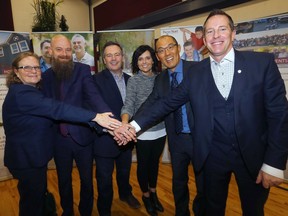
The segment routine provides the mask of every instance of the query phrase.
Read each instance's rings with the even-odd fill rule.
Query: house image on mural
[[[12,32],[0,31],[0,75],[8,74],[10,70],[11,72],[11,66],[12,62],[16,56],[20,53],[28,51],[32,50],[30,49],[31,45],[29,35],[29,33],[16,33]]]

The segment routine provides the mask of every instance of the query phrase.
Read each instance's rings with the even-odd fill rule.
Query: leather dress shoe
[[[164,212],[164,209],[157,196],[156,192],[150,192],[150,197],[152,204],[156,210],[160,212]]]
[[[140,208],[141,205],[140,204],[138,200],[131,194],[132,195],[127,196],[129,197],[124,198],[120,198],[121,201],[125,202],[132,208],[136,209]]]
[[[157,212],[152,203],[150,197],[148,197],[142,196],[142,198],[144,205],[146,209],[146,210],[150,216],[156,216],[158,215]]]

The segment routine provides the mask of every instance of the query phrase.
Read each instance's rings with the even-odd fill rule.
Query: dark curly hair
[[[144,52],[149,51],[149,52],[151,56],[153,61],[152,70],[153,73],[157,73],[158,71],[158,61],[155,52],[153,48],[147,45],[141,45],[135,50],[132,56],[132,60],[131,64],[132,68],[132,73],[134,74],[138,73],[139,69],[138,64],[138,60],[139,56],[141,56]]]

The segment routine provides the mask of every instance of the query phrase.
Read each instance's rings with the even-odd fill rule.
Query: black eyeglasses
[[[41,70],[40,67],[41,66],[21,66],[16,69],[24,69],[24,71],[28,72],[32,72],[33,70],[33,69],[38,72]]]
[[[157,54],[162,55],[166,52],[164,51],[172,51],[173,49],[177,44],[170,44],[165,48],[159,48],[156,52]]]

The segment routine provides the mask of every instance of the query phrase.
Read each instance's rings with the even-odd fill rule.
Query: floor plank
[[[160,167],[159,172],[157,193],[165,209],[164,213],[159,213],[160,216],[174,216],[174,206],[171,182],[171,164],[160,163]],[[12,179],[0,182],[0,216],[14,216],[18,215],[18,207],[19,197],[17,189],[17,181]],[[265,207],[266,216],[288,216],[288,184],[281,184],[282,187],[286,188],[286,190],[274,187],[271,190],[269,198]],[[112,216],[143,216],[148,215],[145,210],[143,204],[140,209],[135,210],[130,208],[124,203],[120,201],[115,180],[115,172],[114,175],[114,197],[112,209]],[[238,190],[233,176],[229,188],[229,195],[227,203],[226,216],[240,216],[242,212],[240,206]],[[48,170],[48,188],[54,195],[56,199],[58,215],[61,215],[62,211],[59,204],[59,198],[57,182],[57,176],[55,170]],[[79,189],[80,191],[77,168],[72,170],[73,182],[74,204],[75,216],[79,215],[77,208],[79,200]],[[139,188],[136,176],[136,163],[133,163],[132,166],[130,182],[133,188],[133,192],[142,204],[140,187]],[[190,194],[191,200],[195,195],[195,185],[192,167],[189,170],[190,179],[189,182]],[[96,199],[94,201],[93,216],[97,216],[98,214],[96,208]],[[94,178],[95,198],[97,199],[96,181]],[[192,200],[190,205],[192,207]]]

